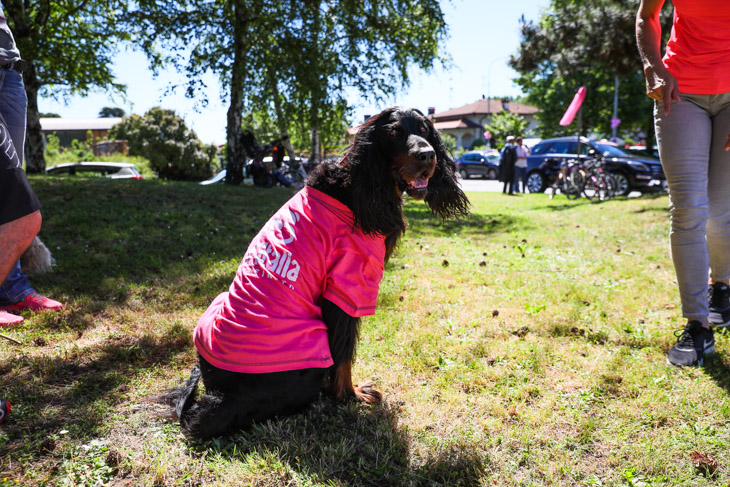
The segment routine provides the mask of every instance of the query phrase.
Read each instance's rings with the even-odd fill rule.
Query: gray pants
[[[708,270],[711,278],[718,281],[730,278],[730,153],[723,150],[730,128],[730,93],[717,95],[700,95],[680,94],[682,102],[672,102],[670,115],[665,116],[662,100],[655,103],[654,115],[657,140],[663,168],[669,185],[671,225],[670,238],[672,256],[677,277],[684,318],[706,321],[708,314]]]

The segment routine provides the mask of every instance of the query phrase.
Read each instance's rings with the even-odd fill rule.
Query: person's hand
[[[649,97],[655,100],[662,100],[664,107],[664,114],[669,115],[672,101],[680,101],[678,83],[672,74],[663,66],[657,67],[650,67],[645,69],[646,83],[646,92]]]
[[[726,144],[725,142],[724,149],[726,151],[730,151],[730,133],[727,137]]]

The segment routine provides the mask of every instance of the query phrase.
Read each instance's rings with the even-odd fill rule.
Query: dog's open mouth
[[[421,177],[414,180],[409,183],[409,187],[415,189],[425,189],[427,188],[429,179],[425,177]]]

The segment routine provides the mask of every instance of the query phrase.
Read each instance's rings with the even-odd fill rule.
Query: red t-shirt
[[[240,265],[229,291],[219,295],[202,316],[194,332],[194,341],[197,349],[208,362],[221,369],[247,373],[264,373],[309,368],[324,368],[333,365],[328,343],[327,328],[322,318],[321,307],[322,297],[330,300],[351,316],[357,317],[374,314],[380,282],[383,274],[385,251],[384,237],[366,235],[353,227],[353,215],[347,207],[333,198],[313,188],[305,187],[277,212],[252,241]]]
[[[730,92],[730,0],[673,0],[674,8],[674,17],[670,40],[668,41],[664,58],[664,64],[678,81],[680,92],[691,94],[717,94]]]

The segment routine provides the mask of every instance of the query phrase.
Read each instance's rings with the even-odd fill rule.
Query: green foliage
[[[520,136],[524,136],[528,123],[525,119],[516,114],[505,110],[498,113],[492,116],[489,125],[484,129],[492,133],[492,139],[491,143],[495,147],[504,143],[508,135]]]
[[[470,148],[470,150],[476,150],[486,146],[486,141],[482,138],[477,138],[472,144]]]
[[[50,166],[68,162],[75,162],[90,161],[94,160],[93,149],[93,139],[88,138],[84,141],[74,139],[70,148],[61,148],[59,139],[53,132],[46,136],[45,156]]]
[[[191,130],[187,129],[183,120],[172,111],[154,107],[143,116],[134,114],[124,119],[110,130],[109,138],[113,140],[128,140],[129,154],[143,157],[149,160],[150,166],[161,178],[177,180],[204,180],[212,175],[217,158],[215,146],[203,144]]]
[[[46,136],[45,154],[46,158],[56,160],[62,151],[59,138],[57,137],[55,133],[51,133]]]
[[[440,133],[441,139],[448,152],[449,152],[454,156],[457,150],[457,145],[456,138],[452,135],[444,133]]]
[[[341,2],[333,0],[318,0],[307,2],[283,2],[272,0],[241,0],[234,2],[207,2],[202,4],[143,0],[139,9],[132,14],[129,28],[134,29],[155,67],[171,60],[184,70],[188,78],[187,93],[193,95],[201,85],[200,78],[208,71],[218,74],[231,98],[227,133],[229,145],[236,140],[242,124],[248,128],[253,125],[268,133],[275,127],[278,134],[289,132],[295,146],[336,146],[342,143],[350,110],[346,100],[353,89],[370,98],[381,100],[409,83],[409,68],[428,69],[445,58],[439,53],[439,43],[446,37],[447,29],[438,0],[389,0],[378,2]],[[240,157],[237,147],[228,147],[228,159]],[[251,118],[267,123],[251,124]],[[159,46],[164,46],[165,55],[160,53]],[[246,121],[236,118],[244,113]]]
[[[27,168],[29,172],[44,172],[45,164],[41,128],[38,118],[38,96],[62,98],[70,94],[85,95],[99,87],[110,92],[123,93],[126,87],[115,81],[113,62],[120,45],[130,37],[119,19],[129,6],[127,0],[90,0],[81,2],[50,0],[3,2],[3,7],[21,55],[32,66],[23,73],[24,82],[29,100],[26,150]]]
[[[26,86],[40,91],[45,96],[61,96],[65,93],[87,94],[94,87],[106,87],[123,92],[124,86],[114,82],[113,58],[119,46],[119,41],[128,39],[129,35],[124,32],[119,24],[122,13],[126,11],[127,2],[120,0],[92,0],[84,2],[61,2],[48,0],[26,3],[20,2],[5,2],[3,6],[20,52],[23,58],[33,65],[34,69],[25,72]],[[31,85],[29,81],[37,82],[39,86]]]
[[[103,107],[99,113],[99,118],[119,118],[124,117],[125,113],[124,109],[116,107]]]
[[[606,135],[611,133],[610,122],[613,115],[613,101],[615,78],[620,79],[618,117],[622,122],[618,129],[627,135],[636,132],[653,133],[652,102],[645,94],[643,74],[635,39],[636,2],[629,0],[570,1],[552,0],[551,5],[537,23],[521,20],[521,42],[518,53],[510,59],[510,64],[520,75],[516,81],[527,95],[527,102],[538,107],[542,111],[536,115],[542,124],[538,130],[542,137],[575,134],[577,118],[570,127],[561,127],[558,123],[580,85],[587,85],[587,95],[582,108],[582,134],[593,133]],[[664,34],[668,36],[672,10],[666,8],[663,14]]]

